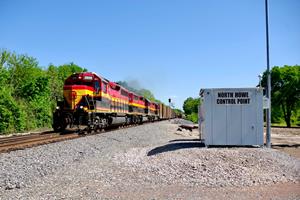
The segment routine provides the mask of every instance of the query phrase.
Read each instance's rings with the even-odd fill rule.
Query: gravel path
[[[230,188],[238,188],[239,192],[245,189],[269,185],[275,187],[280,184],[292,184],[292,187],[298,187],[300,179],[300,161],[276,150],[253,148],[205,148],[196,140],[197,134],[193,133],[176,131],[179,124],[186,123],[182,121],[164,121],[126,129],[122,129],[97,135],[37,147],[8,153],[0,154],[0,199],[87,199],[112,198],[116,199],[133,198],[143,198],[147,199],[154,197],[162,199],[169,198],[198,198],[195,194],[206,191],[207,198],[217,190],[223,188],[225,197]],[[185,194],[190,194],[193,196],[176,196],[176,192],[181,191]],[[299,199],[299,193],[289,196]]]

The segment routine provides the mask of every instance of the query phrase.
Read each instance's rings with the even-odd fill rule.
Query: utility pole
[[[265,10],[266,28],[266,44],[267,62],[267,91],[266,96],[268,100],[269,105],[266,111],[266,146],[269,148],[271,148],[271,76],[270,72],[269,53],[269,38],[268,19],[268,0],[265,0]]]

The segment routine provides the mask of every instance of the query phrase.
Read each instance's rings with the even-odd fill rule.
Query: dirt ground
[[[286,153],[299,159],[300,159],[300,128],[271,128],[271,138],[272,148],[282,151]]]

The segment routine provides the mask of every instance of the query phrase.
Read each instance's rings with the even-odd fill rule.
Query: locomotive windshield
[[[80,85],[93,86],[93,82],[92,79],[93,81],[92,77],[88,76],[85,76],[83,79],[83,81],[79,76],[79,78],[76,76],[74,76],[69,78],[65,81],[65,85]]]

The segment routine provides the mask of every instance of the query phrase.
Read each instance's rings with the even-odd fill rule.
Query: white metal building
[[[206,146],[215,145],[226,145],[230,146],[234,145],[238,146],[249,145],[263,145],[263,88],[216,88],[214,89],[201,89],[200,94],[202,100],[202,104],[199,109],[199,121],[200,139],[204,139],[205,144]]]

